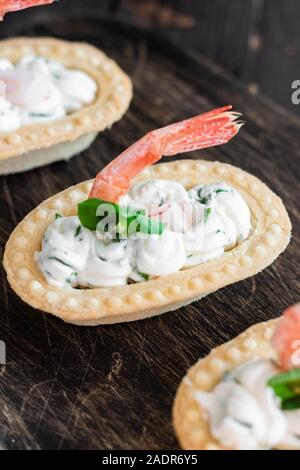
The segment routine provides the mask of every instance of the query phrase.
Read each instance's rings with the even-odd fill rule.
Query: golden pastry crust
[[[248,239],[218,259],[166,276],[152,280],[120,287],[85,289],[65,289],[49,286],[40,271],[34,259],[34,253],[40,250],[42,237],[58,211],[65,216],[76,215],[77,203],[87,198],[93,181],[88,181],[69,188],[45,201],[28,215],[24,219],[16,228],[7,242],[4,257],[4,265],[9,283],[15,292],[26,302],[34,307],[57,316],[67,322],[82,325],[93,325],[131,321],[153,316],[178,308],[230,284],[254,275],[272,263],[286,247],[290,240],[291,228],[289,217],[281,200],[268,187],[255,177],[233,166],[217,162],[184,160],[176,162],[164,163],[152,166],[144,171],[137,179],[159,178],[176,180],[188,188],[200,183],[224,181],[236,188],[244,197],[250,209],[252,217],[252,230]]]
[[[177,391],[173,408],[173,421],[177,437],[182,448],[188,450],[226,450],[210,433],[209,425],[206,414],[195,397],[196,391],[211,391],[220,380],[226,371],[231,370],[239,365],[255,358],[268,359],[275,359],[275,352],[271,345],[270,340],[274,332],[278,319],[276,319],[254,325],[232,340],[212,350],[209,355],[199,361],[191,368],[183,379]]]
[[[89,44],[65,41],[51,38],[33,38],[20,37],[11,39],[0,41],[0,58],[6,58],[15,64],[23,55],[32,53],[58,61],[68,68],[76,68],[85,72],[94,79],[98,86],[98,93],[95,101],[91,104],[86,106],[64,118],[44,123],[37,123],[32,125],[24,126],[14,132],[0,132],[0,160],[9,158],[39,149],[52,147],[64,142],[74,141],[83,135],[101,131],[118,121],[126,111],[132,98],[132,84],[129,78],[114,61],[110,59],[100,50]]]

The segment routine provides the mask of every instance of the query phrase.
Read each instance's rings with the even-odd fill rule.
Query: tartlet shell
[[[226,371],[229,371],[241,364],[254,359],[276,360],[276,354],[274,349],[271,344],[271,339],[278,323],[279,319],[274,319],[254,325],[235,338],[214,349],[204,358],[199,360],[194,366],[190,368],[186,375],[181,382],[177,391],[173,407],[173,423],[178,440],[182,448],[188,450],[233,450],[224,447],[211,435],[206,412],[195,398],[196,391],[211,391],[218,383]],[[287,449],[290,447],[280,446],[279,449]]]
[[[66,41],[45,37],[36,38],[19,37],[0,41],[0,57],[5,58],[15,63],[26,54],[35,54],[60,62],[68,68],[74,68],[84,71],[94,79],[98,86],[98,93],[96,99],[92,104],[88,105],[64,118],[44,123],[38,123],[22,127],[14,132],[0,132],[0,160],[16,156],[39,149],[51,147],[61,143],[73,141],[86,134],[102,131],[120,119],[126,111],[132,98],[132,84],[130,79],[114,61],[106,56],[102,51],[91,45],[84,43]]]
[[[151,178],[174,179],[188,188],[200,183],[224,181],[236,188],[242,194],[249,206],[252,218],[252,230],[248,239],[218,259],[173,274],[148,281],[119,287],[87,289],[63,289],[48,285],[34,259],[35,252],[40,250],[42,237],[50,223],[54,220],[56,211],[66,216],[76,215],[77,203],[87,198],[93,181],[86,181],[69,188],[45,201],[24,218],[11,235],[6,246],[4,256],[4,265],[9,283],[14,291],[26,302],[35,308],[55,315],[67,322],[82,325],[93,325],[131,321],[157,315],[180,307],[203,297],[225,286],[256,274],[272,263],[286,247],[290,239],[291,227],[289,217],[281,200],[268,187],[255,177],[237,168],[227,164],[197,160],[184,160],[151,166],[138,176],[138,180]]]

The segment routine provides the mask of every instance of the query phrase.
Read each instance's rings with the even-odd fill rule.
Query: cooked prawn
[[[243,123],[235,120],[241,114],[230,111],[233,107],[229,105],[191,118],[150,132],[131,146],[109,164],[97,175],[90,193],[90,198],[100,198],[112,202],[116,202],[124,195],[128,192],[130,185],[132,179],[146,167],[158,161],[164,156],[172,156],[177,154],[210,147],[226,143],[236,135]]]
[[[0,0],[0,19],[4,19],[3,18],[6,13],[20,10],[35,6],[45,5],[47,4],[54,3],[52,2],[56,0]]]
[[[291,368],[300,367],[300,302],[286,309],[272,338],[272,343],[277,352],[280,367],[286,370]]]

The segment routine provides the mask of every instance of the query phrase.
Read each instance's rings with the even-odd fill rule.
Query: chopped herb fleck
[[[53,78],[55,78],[57,80],[61,80],[62,78],[61,74],[54,72],[52,74]]]
[[[158,206],[158,207],[162,207],[166,202],[167,201],[163,198],[162,198]]]
[[[82,230],[82,226],[80,224],[76,229],[74,237],[75,236],[76,237],[80,234]]]
[[[216,194],[224,192],[230,192],[228,190],[222,189],[217,189],[216,192]]]
[[[49,257],[49,260],[53,260],[58,262],[64,265],[64,266],[71,267],[72,267],[72,266],[66,263],[60,259],[56,257]]]
[[[202,189],[204,188],[202,188],[198,190],[198,200],[201,204],[205,205],[211,200],[212,196],[212,194],[211,193],[206,196],[202,196]]]
[[[149,275],[141,272],[137,273],[142,277],[145,279],[143,280],[147,280],[145,281],[149,280]]]
[[[254,427],[251,424],[244,421],[238,420],[239,419],[235,419],[233,420],[242,426],[245,427],[249,429],[251,429]]]
[[[30,117],[39,119],[40,117],[40,119],[47,118],[51,117],[51,114],[41,113],[36,113],[32,112],[28,114],[30,115]]]
[[[61,214],[57,213],[55,213],[55,218],[56,220],[63,217]]]
[[[212,212],[212,208],[206,208],[204,212],[204,222],[207,222]]]
[[[72,272],[69,278],[66,279],[66,283],[70,284],[74,282],[76,277],[78,276],[78,273],[76,272]]]

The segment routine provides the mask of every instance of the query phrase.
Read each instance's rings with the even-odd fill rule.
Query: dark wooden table
[[[9,288],[3,270],[0,292],[0,339],[6,342],[8,363],[0,368],[0,438],[3,447],[14,449],[171,449],[178,447],[171,423],[171,408],[176,389],[187,368],[217,345],[235,336],[253,323],[278,316],[283,308],[299,299],[299,189],[300,121],[270,103],[250,95],[219,68],[197,56],[190,56],[167,44],[133,30],[95,20],[51,20],[44,15],[37,23],[32,15],[10,27],[10,34],[51,35],[74,40],[86,40],[103,49],[121,64],[134,80],[135,95],[130,109],[123,120],[101,135],[90,149],[67,163],[59,163],[26,173],[1,178],[1,213],[0,236],[2,253],[6,241],[13,228],[29,211],[46,198],[70,185],[91,177],[119,152],[149,130],[223,104],[231,103],[244,114],[247,124],[236,139],[225,146],[194,153],[191,157],[230,162],[258,176],[283,198],[293,222],[294,236],[286,252],[270,267],[255,277],[226,288],[178,311],[135,323],[89,328],[73,326],[24,305]]]

